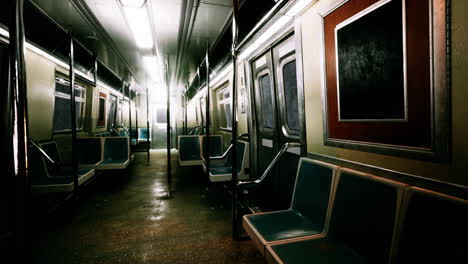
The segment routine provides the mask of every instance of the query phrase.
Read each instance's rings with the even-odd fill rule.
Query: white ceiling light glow
[[[153,47],[154,43],[150,26],[148,14],[146,8],[123,7],[123,10],[127,19],[128,24],[132,32],[136,42],[137,46],[142,49],[150,49]]]
[[[146,4],[147,0],[120,0],[120,3],[125,7],[135,7],[139,8],[144,6]]]
[[[160,81],[160,70],[158,62],[156,57],[154,56],[144,56],[143,59],[144,65],[145,63],[146,70],[149,75],[154,82],[159,83]]]

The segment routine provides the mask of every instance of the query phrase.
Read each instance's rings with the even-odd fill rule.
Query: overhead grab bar
[[[253,184],[259,184],[265,179],[268,174],[273,168],[285,152],[290,148],[296,147],[300,147],[301,145],[300,143],[294,142],[286,142],[282,147],[269,165],[264,172],[260,178],[254,181],[239,181],[237,185],[238,188],[241,188],[243,186]]]
[[[223,154],[224,155],[218,156],[210,156],[209,159],[212,160],[217,160],[224,159],[231,150],[233,147],[233,143],[231,143],[228,148]],[[237,138],[238,141],[241,137],[249,137],[249,134],[247,133],[243,133],[245,134],[240,134]]]
[[[58,165],[57,162],[54,161],[46,152],[31,139],[30,140],[31,145],[37,149],[40,153],[43,156],[50,162],[54,165]]]

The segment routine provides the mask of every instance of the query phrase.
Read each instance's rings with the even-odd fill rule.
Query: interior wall
[[[53,113],[54,109],[55,77],[55,71],[56,65],[46,58],[26,48],[25,56],[26,62],[27,88],[28,105],[29,127],[29,135],[34,140],[46,140],[52,138]]]
[[[464,1],[452,1],[452,85],[451,89],[452,97],[452,157],[450,161],[441,163],[424,161],[339,148],[324,146],[323,142],[322,107],[322,87],[323,81],[322,68],[322,37],[321,18],[314,9],[329,4],[334,0],[321,0],[302,14],[300,18],[302,29],[305,102],[308,152],[320,154],[371,165],[402,172],[463,185],[468,185],[468,178],[466,174],[468,163],[466,159],[468,155],[468,127],[465,123],[468,116],[468,108],[463,104],[468,95],[468,89],[466,89],[466,70],[468,66],[468,19],[464,10],[468,10],[468,3]]]

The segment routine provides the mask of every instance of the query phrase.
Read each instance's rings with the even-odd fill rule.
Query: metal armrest
[[[30,138],[30,142],[32,146],[38,150],[41,155],[45,158],[54,166],[59,166],[58,162],[54,161],[44,150],[31,139]]]
[[[256,186],[262,183],[262,182],[273,168],[282,156],[289,148],[296,147],[301,147],[300,143],[290,142],[288,142],[284,144],[280,150],[266,169],[260,178],[254,181],[239,181],[236,186],[238,189],[251,187]]]

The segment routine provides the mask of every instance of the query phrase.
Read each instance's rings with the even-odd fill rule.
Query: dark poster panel
[[[376,120],[340,121],[339,114],[338,86],[343,84],[338,84],[337,63],[346,59],[337,58],[336,37],[337,26],[379,1],[375,0],[350,0],[324,17],[324,24],[326,87],[326,134],[325,143],[331,145],[335,142],[345,142],[339,146],[347,147],[347,142],[354,142],[362,144],[382,144],[409,147],[427,150],[432,148],[431,98],[430,49],[429,1],[423,0],[405,1],[406,27],[405,25],[406,57],[406,71],[407,121],[391,122],[387,120]],[[364,25],[358,20],[343,29],[339,35],[348,37],[347,43],[359,42],[366,36],[368,49],[374,43],[380,43],[381,47],[372,47],[368,50],[363,50],[355,54],[361,61],[367,63],[356,69],[348,69],[344,72],[343,97],[344,117],[364,119],[375,118],[392,118],[401,117],[403,112],[401,69],[398,52],[392,52],[384,59],[390,61],[379,69],[375,64],[375,58],[364,58],[371,55],[371,51],[381,53],[389,53],[388,49],[393,46],[403,47],[401,36],[399,42],[382,44],[386,37],[369,29],[376,27],[374,31],[381,29],[382,33],[398,36],[402,31],[392,33],[386,31],[390,29],[395,30],[402,25],[402,13],[401,0],[394,0],[364,17]],[[364,88],[344,80],[356,78],[354,71],[363,71],[359,77],[372,79],[364,82]],[[379,80],[378,90],[370,92],[376,84],[372,83]],[[392,78],[388,84],[381,85],[386,78]],[[356,33],[362,31],[354,36],[350,36],[348,29]],[[357,58],[348,58],[349,61]],[[343,52],[349,56],[349,52]]]
[[[361,14],[337,26],[336,35],[338,64],[337,69],[339,96],[339,110],[340,120],[371,120],[394,119],[405,119],[404,59],[403,52],[403,32],[402,9],[401,1],[395,0],[378,7],[367,14]]]

